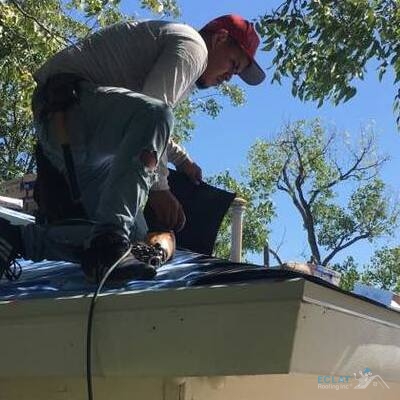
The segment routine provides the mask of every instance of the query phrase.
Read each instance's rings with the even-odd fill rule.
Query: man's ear
[[[213,48],[215,48],[224,43],[228,40],[229,36],[229,34],[227,30],[222,28],[215,32],[213,34],[211,38],[211,44]]]

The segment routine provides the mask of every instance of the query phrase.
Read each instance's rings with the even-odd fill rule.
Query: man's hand
[[[168,230],[173,230],[177,232],[183,229],[186,222],[186,218],[182,206],[173,194],[168,190],[161,190],[157,191],[155,190],[149,192],[148,200],[148,204],[160,228]]]
[[[170,231],[166,232],[151,232],[147,234],[145,241],[148,244],[153,245],[159,244],[164,250],[166,254],[166,261],[172,258],[175,252],[176,246],[176,242],[174,233]]]
[[[182,163],[176,167],[177,171],[181,172],[187,175],[191,182],[197,185],[199,185],[202,181],[202,171],[200,167],[195,163],[192,161],[188,159],[187,159]]]

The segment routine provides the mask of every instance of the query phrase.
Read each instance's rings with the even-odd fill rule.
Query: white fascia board
[[[95,310],[93,340],[93,373],[98,376],[189,376],[230,375],[277,373],[288,373],[296,324],[304,282],[301,278],[290,281],[166,290],[100,296]],[[60,376],[84,376],[86,324],[90,298],[72,298],[19,301],[0,304],[0,341],[10,346],[3,346],[0,367],[0,377],[19,376],[27,377]]]
[[[399,380],[400,314],[326,287],[299,279],[271,281],[257,283],[109,294],[100,297],[95,310],[93,341],[93,375],[100,377],[222,376],[281,374],[293,373],[321,375],[328,374],[350,375],[366,367],[390,381]],[[0,303],[0,342],[9,344],[2,347],[2,362],[0,366],[0,377],[84,377],[86,325],[90,296],[58,299],[28,300]]]
[[[386,381],[400,382],[400,313],[352,296],[306,281],[303,298],[299,312],[291,363],[290,372],[295,373],[319,375],[352,376],[367,368],[379,375]]]

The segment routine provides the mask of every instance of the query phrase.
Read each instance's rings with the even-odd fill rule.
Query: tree
[[[247,174],[252,192],[266,198],[277,190],[286,194],[301,217],[309,247],[310,259],[321,265],[329,265],[337,254],[360,240],[372,240],[392,233],[398,221],[399,207],[392,203],[385,193],[385,186],[378,174],[380,166],[388,159],[374,154],[374,135],[365,131],[356,147],[342,142],[335,131],[327,132],[318,119],[311,122],[300,121],[287,125],[273,141],[260,140],[250,150]],[[344,199],[346,190],[348,193],[346,205]]]
[[[386,246],[375,251],[366,265],[361,266],[356,263],[353,257],[349,257],[342,263],[332,265],[334,269],[341,273],[341,279],[340,286],[345,290],[352,291],[356,282],[358,282],[388,290],[395,292],[400,293],[400,248],[396,247],[390,248]]]
[[[162,14],[171,15],[175,17],[177,17],[180,15],[180,11],[177,2],[174,0],[142,0],[140,1],[142,8],[146,8],[152,11],[153,13],[158,14]]]
[[[342,289],[348,291],[353,291],[355,283],[361,281],[361,276],[360,269],[358,265],[352,256],[348,256],[342,263],[337,263],[331,266],[332,268],[340,273],[341,275],[340,283],[339,284]]]
[[[34,138],[31,112],[30,107],[31,96],[35,86],[32,74],[41,65],[54,53],[67,45],[75,43],[78,39],[83,37],[96,27],[105,25],[120,19],[121,15],[117,10],[117,1],[100,1],[95,0],[83,2],[74,1],[66,2],[54,0],[27,0],[23,2],[16,0],[9,0],[0,4],[0,39],[1,45],[0,74],[0,176],[4,179],[9,179],[30,171],[34,168],[33,152]],[[83,22],[71,16],[72,10],[82,6]]]
[[[384,246],[382,249],[377,250],[369,262],[364,268],[361,278],[362,282],[377,286],[383,289],[391,290],[400,294],[400,247],[389,248]]]
[[[193,118],[197,114],[201,112],[209,116],[214,119],[219,115],[223,108],[223,103],[218,99],[220,98],[229,99],[231,105],[237,107],[243,105],[246,101],[244,91],[235,84],[230,84],[225,82],[219,86],[212,93],[203,96],[199,95],[199,91],[195,90],[191,97],[178,104],[174,111],[175,121],[173,135],[174,140],[179,143],[190,141],[192,137],[192,133],[196,127]]]
[[[128,18],[120,10],[120,0],[71,0],[67,1],[57,0],[5,0],[0,3],[0,149],[0,181],[10,179],[35,169],[33,154],[35,139],[30,108],[31,96],[35,86],[32,74],[52,55],[68,45],[72,45],[92,32],[109,24]],[[188,140],[194,127],[193,117],[196,112],[203,112],[215,118],[222,109],[222,103],[216,100],[220,94],[234,105],[240,105],[245,101],[243,91],[234,85],[224,85],[211,96],[201,97],[197,95],[182,103],[175,111],[177,121],[174,137],[179,141]],[[176,16],[180,15],[176,0],[140,0],[137,5],[159,14]]]
[[[302,219],[310,249],[310,257],[319,264],[326,265],[341,251],[360,240],[367,239],[371,240],[382,235],[391,233],[397,220],[398,210],[390,210],[384,194],[384,184],[377,176],[377,170],[386,158],[371,158],[373,147],[373,136],[365,136],[358,149],[347,148],[348,158],[344,161],[343,155],[346,148],[335,154],[336,137],[335,132],[327,133],[318,120],[308,124],[302,121],[287,126],[274,142],[259,142],[250,150],[250,174],[254,188],[264,190],[265,185],[270,186],[273,181],[276,189],[287,194]],[[351,192],[346,208],[337,202],[337,195],[333,190],[349,181],[355,182],[358,186]],[[322,255],[322,248],[326,250],[326,254]],[[336,154],[341,154],[340,158]]]
[[[400,16],[398,0],[285,0],[278,8],[258,19],[256,27],[263,39],[264,51],[272,51],[274,55],[272,62],[274,69],[272,81],[280,82],[282,77],[290,77],[292,81],[292,94],[303,100],[318,101],[319,107],[327,99],[332,99],[335,104],[347,101],[357,93],[353,83],[358,79],[363,79],[368,61],[375,59],[379,65],[377,69],[380,81],[388,68],[393,70],[396,84],[400,78]],[[399,112],[399,93],[396,94],[394,108]]]

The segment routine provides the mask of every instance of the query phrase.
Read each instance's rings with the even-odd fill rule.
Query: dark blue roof
[[[79,265],[74,263],[47,261],[36,263],[22,261],[22,274],[19,280],[11,283],[3,279],[0,283],[0,300],[8,300],[57,297],[64,297],[88,294],[96,289],[95,285],[87,281]],[[134,290],[152,290],[162,288],[174,288],[194,285],[200,277],[205,277],[213,273],[235,269],[239,270],[244,268],[265,270],[265,268],[243,264],[236,264],[226,261],[208,257],[184,250],[178,250],[173,260],[159,269],[155,279],[147,281],[133,281],[114,283],[108,282],[102,292],[118,292]]]

